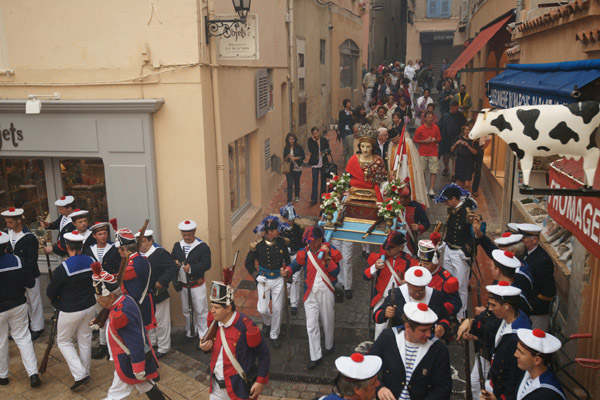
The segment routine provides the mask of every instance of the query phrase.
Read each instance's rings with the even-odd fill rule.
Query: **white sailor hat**
[[[191,231],[195,229],[196,229],[197,225],[195,221],[191,220],[185,220],[181,222],[180,222],[178,226],[178,229],[181,231]]]
[[[415,286],[427,286],[431,282],[432,278],[430,271],[426,268],[420,266],[416,266],[408,269],[405,274],[405,278],[406,282]]]
[[[54,204],[57,206],[61,207],[65,207],[73,203],[75,199],[73,198],[75,197],[68,195],[70,196],[63,196],[56,200]]]
[[[85,239],[85,235],[81,234],[77,231],[76,230],[74,231],[65,233],[63,236],[66,241],[71,242],[83,242]]]
[[[519,233],[520,233],[526,236],[529,235],[539,236],[540,233],[542,229],[543,228],[535,224],[527,223],[523,223],[525,224],[520,224],[518,225]]]
[[[537,352],[544,354],[552,354],[559,350],[562,346],[561,340],[552,335],[547,333],[540,329],[518,329],[517,334],[520,341],[529,348]]]
[[[92,231],[94,231],[101,228],[106,227],[110,230],[109,226],[111,225],[107,222],[95,222],[89,229]]]
[[[504,266],[510,268],[516,269],[521,267],[521,263],[519,259],[511,252],[497,249],[492,251],[492,256],[495,261]]]
[[[506,281],[501,281],[494,285],[487,285],[486,290],[490,293],[496,296],[501,298],[512,297],[518,297],[521,293],[521,289],[511,285]]]
[[[0,214],[1,215],[5,217],[21,217],[24,212],[25,211],[21,208],[9,207],[11,208],[9,208],[1,213]]]
[[[344,356],[340,357],[335,360],[335,365],[340,373],[342,378],[349,381],[356,382],[368,380],[377,375],[382,366],[382,360],[379,356],[371,355],[363,355],[359,353],[353,353],[350,357]]]
[[[434,311],[430,309],[428,305],[424,303],[409,302],[404,305],[403,309],[404,313],[408,319],[414,322],[427,325],[436,323],[438,319],[437,315]]]
[[[144,233],[144,237],[149,237],[153,235],[153,231],[148,229],[146,229]],[[134,234],[134,238],[135,236],[136,238],[140,236],[141,230],[140,230]]]
[[[523,236],[522,234],[518,234],[510,232],[504,232],[501,237],[494,239],[494,243],[498,246],[508,246],[516,243],[522,240]]]
[[[0,231],[0,245],[8,243],[9,239],[9,235],[6,233]]]
[[[519,228],[517,227],[521,224],[515,223],[508,223],[507,226],[507,228],[510,232],[515,233],[519,233]]]
[[[87,210],[75,209],[72,213],[68,215],[68,218],[71,218],[71,220],[75,220],[80,218],[87,217],[89,213]]]

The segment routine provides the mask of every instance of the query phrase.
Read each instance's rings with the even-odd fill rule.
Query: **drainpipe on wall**
[[[216,46],[216,39],[209,42],[212,98],[215,140],[216,146],[217,168],[218,217],[219,223],[219,249],[221,265],[227,265],[228,260],[227,257],[226,234],[225,213],[224,206],[225,202],[224,165],[220,104],[217,51]],[[209,0],[208,5],[208,15],[209,19],[215,19],[214,0]]]
[[[519,22],[520,20],[520,14],[522,11],[524,7],[524,0],[517,0],[516,11],[516,22]]]
[[[466,31],[466,39],[468,40],[470,36],[470,28],[471,10],[471,0],[468,0],[467,3],[467,12]]]
[[[288,8],[287,12],[289,17],[288,28],[288,49],[289,63],[289,89],[288,87],[289,95],[289,132],[294,133],[293,129],[294,127],[294,119],[293,114],[294,110],[293,103],[293,90],[295,86],[294,71],[293,64],[294,66],[294,53],[293,48],[294,34],[294,25],[293,0],[288,0]]]

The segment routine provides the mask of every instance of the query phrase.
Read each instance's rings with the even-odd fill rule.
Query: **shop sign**
[[[420,32],[420,43],[433,43],[448,42],[452,42],[454,38],[454,31],[435,31],[431,32]]]
[[[5,145],[11,146],[15,148],[19,146],[19,142],[23,140],[23,132],[15,127],[13,122],[11,122],[8,127],[4,127],[0,124],[0,150],[2,150]]]
[[[561,104],[572,101],[572,99],[566,99],[556,96],[541,95],[535,93],[522,91],[518,92],[511,90],[496,88],[489,86],[488,93],[489,102],[493,106],[503,108],[511,108],[520,106],[554,104]]]
[[[557,223],[568,230],[581,242],[583,246],[595,256],[600,258],[600,198],[588,197],[566,196],[549,196],[548,205],[548,213]],[[550,188],[582,189],[583,184],[562,173],[554,168],[549,169]]]
[[[258,24],[258,18],[256,14],[249,14],[245,24],[239,23],[234,24],[231,28],[225,30],[222,36],[218,36],[218,58],[221,60],[255,60],[259,59]],[[215,19],[237,19],[240,17],[236,15],[217,15]]]

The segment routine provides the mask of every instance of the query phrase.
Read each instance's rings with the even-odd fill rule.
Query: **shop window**
[[[0,210],[7,210],[9,207],[24,208],[24,225],[30,226],[40,218],[45,219],[49,212],[48,199],[46,184],[44,162],[40,159],[2,159],[0,162]],[[3,231],[6,227],[4,218],[0,218],[0,227]]]
[[[355,78],[358,67],[358,62],[360,51],[356,43],[349,39],[340,46],[340,88],[351,88],[356,89],[357,82]]]
[[[307,105],[306,101],[299,103],[298,120],[298,126],[302,126],[306,125],[307,119]]]
[[[97,221],[109,221],[107,202],[104,167],[102,159],[60,159],[61,178],[64,194],[69,194],[75,197],[75,203],[77,208],[85,209],[89,211],[88,221],[90,226]]]
[[[230,207],[232,214],[232,224],[236,222],[239,218],[250,205],[250,183],[249,164],[250,166],[248,135],[233,142],[228,145],[229,174],[230,190]]]

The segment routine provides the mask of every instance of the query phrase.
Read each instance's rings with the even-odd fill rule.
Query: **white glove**
[[[143,381],[146,379],[145,376],[145,371],[140,371],[142,372],[134,373],[134,374],[136,378],[137,379]]]
[[[265,276],[261,275],[259,275],[256,279],[258,283],[265,283],[266,281],[267,280]]]

